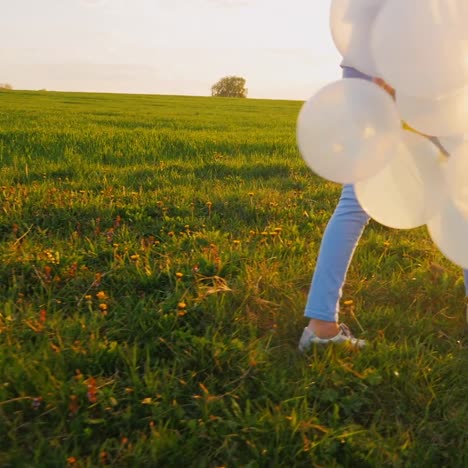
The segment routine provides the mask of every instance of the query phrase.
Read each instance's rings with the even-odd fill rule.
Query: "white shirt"
[[[355,68],[362,72],[373,76],[377,75],[376,65],[372,55],[370,46],[372,27],[379,11],[387,0],[332,0],[331,9],[330,20],[332,36],[336,46],[343,57],[342,66],[347,66]]]

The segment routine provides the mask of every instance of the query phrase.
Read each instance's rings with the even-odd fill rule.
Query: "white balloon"
[[[415,129],[425,134],[437,136],[448,136],[460,134],[468,132],[468,85],[452,94],[438,99],[428,99],[405,95],[399,91],[396,96],[396,102],[402,118],[405,121]]]
[[[443,166],[445,158],[441,157],[439,149],[428,139],[412,132],[402,130],[402,141],[395,156],[382,170],[372,177],[355,184],[355,192],[358,200],[363,209],[376,221],[388,227],[403,229],[410,229],[424,225],[434,214],[437,204],[435,204],[439,191],[443,190],[444,184]]]
[[[392,0],[386,2],[376,18],[371,35],[371,49],[380,75],[399,92],[412,96],[436,99],[453,93],[465,86],[468,82],[468,37],[467,33],[468,17],[468,0]]]
[[[324,178],[340,183],[353,183],[373,175],[389,161],[399,143],[400,119],[395,104],[388,94],[371,82],[360,79],[344,79],[327,85],[305,103],[300,112],[297,124],[297,139],[299,148],[304,159],[311,169]]]
[[[446,198],[442,208],[436,215],[432,217],[427,226],[431,238],[443,254],[450,260],[463,268],[468,269],[468,250],[467,246],[468,236],[468,218],[458,209],[450,198]]]
[[[449,193],[455,205],[464,216],[468,218],[468,141],[465,141],[455,149],[448,160],[447,169],[447,181],[449,188]],[[468,249],[468,237],[467,239],[467,251]]]
[[[386,0],[333,0],[331,4],[330,17],[330,25],[333,40],[338,50],[344,58],[344,64],[352,66],[362,72],[372,76],[376,76],[377,70],[374,59],[371,53],[370,44],[371,27],[376,17],[378,12]]]

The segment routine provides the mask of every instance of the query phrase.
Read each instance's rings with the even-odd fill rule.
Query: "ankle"
[[[309,330],[310,330],[318,337],[324,339],[332,338],[338,334],[340,330],[337,322],[332,322],[315,319],[311,319],[308,325]]]

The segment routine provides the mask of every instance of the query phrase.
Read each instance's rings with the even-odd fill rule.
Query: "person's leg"
[[[305,332],[307,336],[309,331],[319,338],[331,338],[337,336],[340,332],[338,321],[339,303],[342,293],[342,289],[348,268],[356,246],[369,217],[361,208],[356,198],[353,185],[345,185],[339,202],[328,224],[323,237],[305,311],[305,316],[311,319]],[[357,78],[371,81],[372,77],[366,75],[351,67],[343,67],[343,78]]]
[[[338,323],[339,304],[348,268],[357,244],[368,221],[369,217],[360,206],[352,185],[344,185],[341,197],[324,233],[309,293],[304,315],[312,320],[308,325],[319,337],[324,338],[335,336],[338,331]]]

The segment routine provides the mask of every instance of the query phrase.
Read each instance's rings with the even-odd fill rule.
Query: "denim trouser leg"
[[[344,185],[340,200],[328,224],[323,237],[313,278],[305,310],[305,316],[311,318],[334,322],[338,321],[339,305],[342,293],[342,288],[346,278],[347,271],[356,247],[364,229],[369,220],[369,216],[364,212],[356,198],[353,185]]]
[[[305,317],[320,319],[327,321],[337,321],[342,290],[348,268],[355,249],[365,227],[369,220],[369,216],[363,211],[356,198],[353,185],[344,185],[340,200],[326,228],[321,245],[314,275],[305,310]],[[371,81],[372,77],[366,75],[351,67],[343,67],[343,78],[358,78]]]
[[[324,233],[305,309],[305,317],[334,322],[338,322],[339,304],[347,272],[355,250],[364,229],[369,220],[369,216],[364,211],[356,198],[353,185],[344,185],[341,197]],[[468,270],[464,270],[465,291],[468,298]]]

